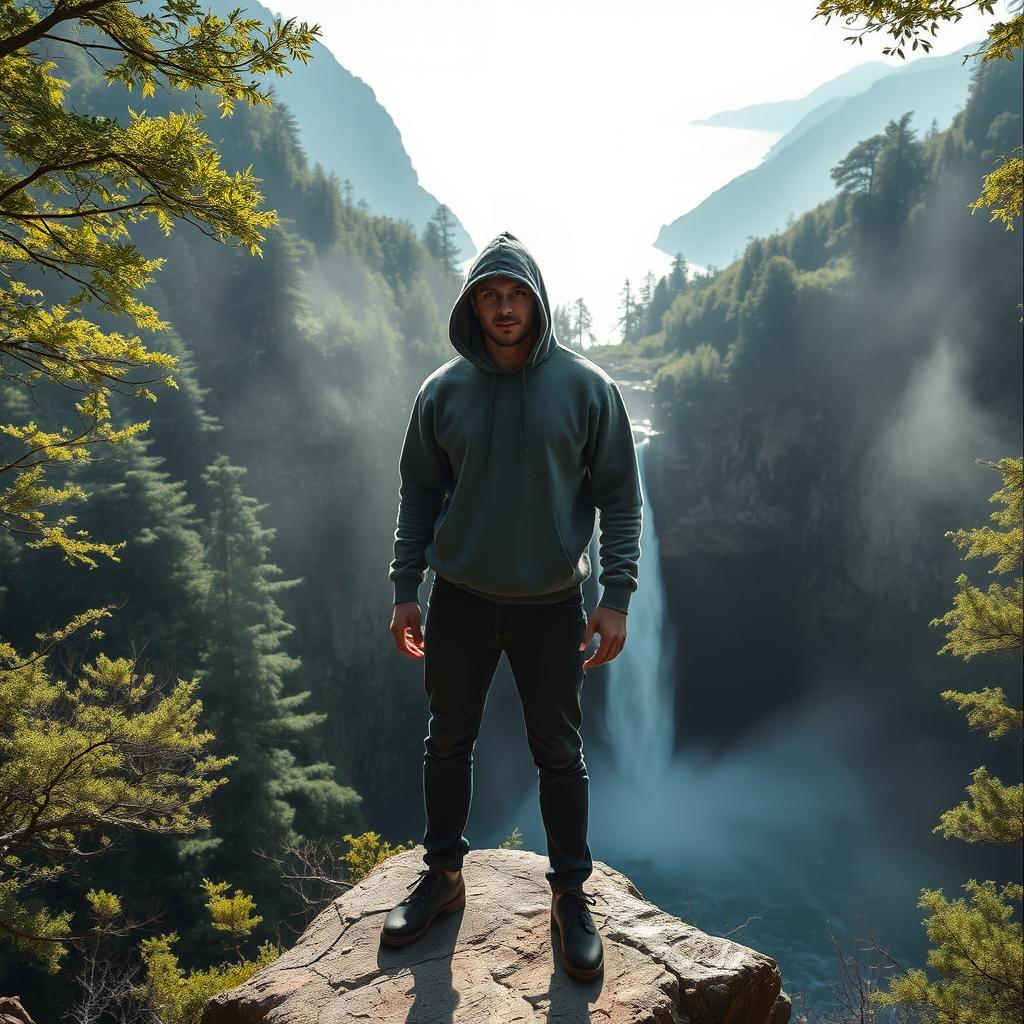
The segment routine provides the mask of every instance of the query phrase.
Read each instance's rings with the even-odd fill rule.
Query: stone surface
[[[544,875],[548,860],[532,852],[502,849],[470,851],[463,866],[468,898],[465,910],[439,918],[423,938],[399,951],[379,945],[379,930],[390,908],[407,894],[407,887],[422,867],[422,845],[389,858],[317,917],[292,949],[241,986],[208,1002],[201,1024],[337,1024],[385,1022],[408,1024],[507,1024],[554,1021],[629,1024],[788,1024],[791,1006],[773,959],[743,945],[704,933],[645,900],[630,880],[598,860],[584,888],[598,900],[590,909],[605,943],[604,976],[585,983],[566,974],[553,947],[557,934],[550,925],[550,889]]]
[[[22,1005],[19,998],[2,996],[0,1000],[0,1024],[34,1024],[32,1019]]]

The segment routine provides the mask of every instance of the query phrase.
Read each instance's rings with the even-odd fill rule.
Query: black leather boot
[[[464,907],[466,902],[465,885],[462,872],[454,882],[443,869],[425,868],[418,873],[417,877],[407,888],[414,888],[412,892],[390,911],[382,927],[381,942],[389,947],[401,947],[415,941],[426,932],[436,917],[443,913],[452,913]]]
[[[584,893],[582,886],[552,891],[551,919],[559,934],[558,952],[565,970],[572,976],[582,979],[592,979],[603,971],[603,944],[587,905],[596,904],[596,899],[591,895]]]

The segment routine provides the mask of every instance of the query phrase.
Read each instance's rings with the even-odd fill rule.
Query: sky
[[[646,272],[666,273],[671,259],[652,247],[659,228],[699,204],[706,196],[761,161],[778,134],[690,125],[690,121],[755,103],[798,98],[856,65],[876,59],[898,68],[903,62],[880,53],[894,41],[886,32],[865,35],[863,45],[843,41],[854,32],[839,19],[814,18],[818,0],[729,0],[728,4],[678,0],[521,0],[516,4],[482,0],[278,0],[267,5],[275,14],[320,24],[322,41],[345,68],[368,83],[395,123],[423,186],[455,211],[479,247],[504,229],[516,234],[538,259],[552,304],[567,304],[582,296],[592,311],[599,340],[616,341],[620,295],[625,277],[637,284]],[[943,55],[982,38],[994,19],[971,8],[958,23],[940,25],[931,55]],[[908,63],[923,54],[906,49]]]

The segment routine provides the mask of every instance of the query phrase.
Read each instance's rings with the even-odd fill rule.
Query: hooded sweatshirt
[[[626,613],[637,584],[642,524],[642,502],[637,459],[628,414],[617,384],[600,366],[556,340],[546,288],[535,259],[515,236],[505,231],[489,243],[474,262],[449,317],[449,338],[458,355],[426,377],[415,398],[400,458],[400,497],[390,578],[394,584],[395,602],[416,601],[428,566],[451,583],[475,595],[503,603],[553,603],[578,593],[591,572],[589,549],[600,509],[600,583],[604,589],[598,604]],[[536,298],[537,341],[519,369],[506,372],[491,359],[469,295],[480,281],[499,275],[527,284]]]

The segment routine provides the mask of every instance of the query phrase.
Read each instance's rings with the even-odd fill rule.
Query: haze
[[[569,303],[582,295],[591,309],[600,340],[617,340],[616,319],[623,278],[665,273],[671,259],[651,247],[659,228],[759,161],[779,135],[773,133],[692,126],[690,121],[755,103],[797,98],[858,64],[874,60],[902,64],[880,54],[892,37],[874,32],[860,46],[843,41],[854,32],[837,20],[813,19],[816,0],[785,0],[767,5],[757,0],[734,0],[727,12],[723,4],[637,0],[627,5],[588,0],[525,0],[515,5],[485,0],[379,0],[340,4],[317,0],[285,0],[268,6],[277,14],[320,24],[323,42],[347,69],[367,82],[395,121],[422,185],[455,210],[479,247],[506,228],[519,236],[538,257],[553,304]],[[981,38],[992,19],[972,9],[955,25],[944,25],[933,39],[932,55],[942,55]]]

